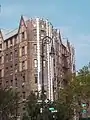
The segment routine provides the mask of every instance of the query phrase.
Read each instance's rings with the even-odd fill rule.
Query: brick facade
[[[62,40],[61,37],[60,32],[57,31],[59,30],[54,29],[52,25],[47,20],[39,19],[27,19],[26,17],[22,16],[20,22],[19,28],[6,34],[5,35],[1,29],[0,36],[0,87],[6,88],[10,88],[10,87],[18,90],[21,94],[21,98],[24,99],[29,95],[30,91],[36,91],[40,90],[38,88],[40,84],[41,86],[41,76],[40,78],[41,70],[41,57],[40,55],[42,51],[41,50],[41,40],[44,36],[48,35],[50,37],[54,36],[53,41],[55,51],[55,55],[53,59],[49,56],[50,46],[50,44],[45,46],[44,48],[45,56],[44,78],[45,85],[45,89],[47,94],[47,98],[52,100],[53,99],[57,98],[58,94],[57,95],[59,87],[64,87],[67,83],[67,81],[65,77],[66,75],[69,71],[74,72],[75,72],[74,50],[71,46],[69,42],[67,40],[67,45],[64,45]],[[39,22],[36,21],[38,20]]]

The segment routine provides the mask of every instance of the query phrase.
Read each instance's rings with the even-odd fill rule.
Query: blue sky
[[[76,63],[77,69],[81,68],[84,65],[88,64],[88,63],[90,60],[90,53],[89,55],[90,49],[90,0],[14,0],[0,0],[0,3],[2,7],[1,9],[0,20],[0,28],[9,29],[15,28],[18,27],[21,15],[25,15],[29,17],[41,17],[48,18],[48,20],[55,26],[53,27],[59,28],[61,29],[62,37],[67,37],[71,43],[75,46],[76,54]]]

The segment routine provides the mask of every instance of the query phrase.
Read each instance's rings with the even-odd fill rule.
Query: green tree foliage
[[[33,120],[34,118],[34,120],[37,119],[40,112],[40,107],[41,105],[37,103],[37,99],[36,95],[32,92],[31,92],[27,99],[26,106],[25,104],[26,110],[26,112],[27,116]],[[26,118],[26,115],[25,116]]]
[[[73,118],[77,112],[78,113],[80,118],[81,114],[82,108],[82,103],[83,101],[87,103],[90,103],[89,100],[90,102],[90,75],[89,66],[84,66],[83,68],[78,71],[78,75],[74,76],[72,80],[72,74],[68,74],[66,75],[67,81],[68,81],[66,86],[62,89],[60,89],[59,95],[59,99],[52,104],[54,105],[50,104],[46,105],[45,114],[49,116],[49,117],[47,118],[52,119],[53,115],[53,114],[49,112],[47,108],[54,106],[53,107],[58,110],[57,111],[55,114],[56,115],[58,120],[68,120],[73,119]],[[30,119],[35,120],[40,119],[40,112],[41,104],[38,104],[37,99],[37,98],[34,93],[31,92],[31,93],[28,98],[26,104],[26,114],[24,114],[23,120],[25,120],[26,118],[26,120]]]
[[[18,106],[19,105],[15,103],[18,103],[19,97],[18,98],[18,93],[15,92],[10,89],[8,90],[0,89],[0,120],[11,120],[9,119],[13,116],[14,118],[16,114],[16,109]]]
[[[60,90],[59,95],[60,96],[58,101],[57,101],[58,117],[63,120],[73,119],[72,118],[74,117],[75,113],[79,113],[79,116],[81,116],[82,104],[81,106],[82,102],[89,103],[90,103],[89,100],[90,102],[90,75],[89,66],[84,66],[83,68],[79,70],[78,74],[72,81],[72,77],[69,77],[69,81],[66,87],[65,88]]]
[[[29,120],[29,116],[25,113],[24,112],[22,120]]]

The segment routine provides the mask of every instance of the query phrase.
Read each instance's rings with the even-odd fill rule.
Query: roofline
[[[11,31],[10,31],[4,35],[3,36],[4,41],[5,41],[13,37],[14,36],[18,35],[18,29],[17,27],[16,29],[14,29]],[[15,33],[10,36],[7,36],[10,34],[14,32],[14,31],[17,33]],[[16,30],[17,30],[17,31],[16,31]]]

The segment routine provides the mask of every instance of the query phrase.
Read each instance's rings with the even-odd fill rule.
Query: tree
[[[11,116],[15,116],[16,112],[16,101],[17,103],[19,99],[17,95],[18,95],[18,93],[13,91],[14,90],[8,89],[10,90],[0,89],[0,120],[10,120]],[[17,106],[18,108],[18,103]]]
[[[74,117],[75,113],[79,113],[79,117],[83,116],[82,115],[81,113],[82,109],[82,104],[83,102],[88,103],[89,103],[90,99],[90,72],[88,68],[90,67],[88,66],[84,66],[83,68],[79,70],[78,75],[74,77],[73,81],[71,76],[71,79],[69,76],[69,81],[66,87],[65,88],[60,90],[59,95],[60,96],[57,102],[57,108],[59,113],[58,115],[59,119],[67,120],[68,119],[72,119]]]
[[[36,119],[37,120],[37,118],[40,112],[40,104],[37,103],[37,99],[36,95],[32,92],[31,92],[27,99],[27,101],[25,105],[26,109],[26,113],[27,115],[24,114],[23,120],[25,116],[28,120],[28,117],[32,119],[31,120],[35,119],[34,120]]]
[[[25,113],[24,112],[22,120],[29,120],[29,116],[25,115],[27,114]]]

